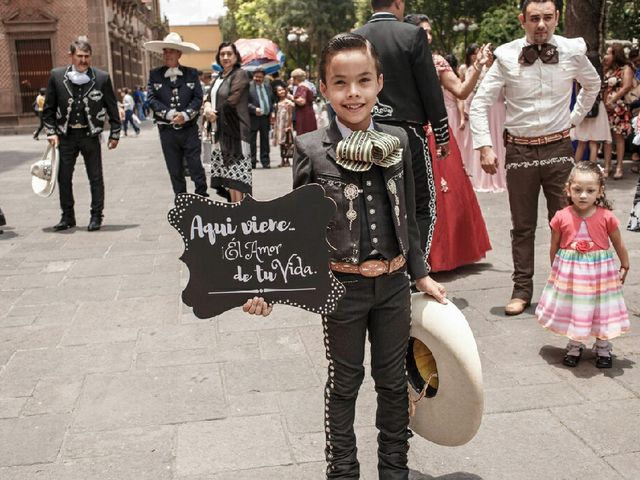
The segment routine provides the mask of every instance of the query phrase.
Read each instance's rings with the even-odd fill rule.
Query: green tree
[[[354,28],[360,27],[365,24],[368,20],[372,13],[370,0],[354,0],[355,12],[355,19]]]
[[[336,33],[350,30],[355,22],[355,13],[354,0],[333,0],[329,3],[325,0],[225,0],[228,12],[221,22],[221,28],[224,40],[234,41],[239,38],[249,38],[264,37],[275,41],[286,54],[288,69],[308,66],[314,76],[318,56],[324,44]],[[293,26],[304,28],[308,36],[307,43],[287,42],[287,36]]]
[[[640,0],[627,1],[621,0],[607,0],[607,28],[608,38],[623,40],[630,40],[635,37],[636,39],[640,33]]]
[[[588,49],[596,52],[600,50],[603,42],[605,32],[604,30],[605,20],[606,0],[567,0],[566,4],[565,19],[565,28],[564,33],[568,38],[582,37],[588,45]]]
[[[523,36],[523,31],[518,18],[520,11],[515,5],[505,5],[494,7],[485,12],[481,18],[478,39],[478,43],[490,43],[496,47],[500,45],[511,41],[519,37]]]
[[[238,8],[238,4],[243,2],[240,0],[225,0],[224,4],[227,9],[227,14],[219,18],[219,24],[221,31],[222,39],[225,41],[235,41],[238,37],[234,12],[236,12]]]
[[[516,3],[512,0],[406,0],[406,13],[424,13],[432,19],[433,41],[433,49],[446,53],[456,50],[460,51],[464,49],[465,32],[455,32],[453,28],[461,18],[471,21],[478,25],[484,14],[492,8],[504,5],[512,5]],[[466,40],[467,44],[478,41],[482,28],[466,32]]]

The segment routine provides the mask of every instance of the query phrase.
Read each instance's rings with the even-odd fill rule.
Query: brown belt
[[[78,124],[72,124],[68,126],[71,129],[81,129],[88,128],[88,125]]]
[[[552,134],[535,137],[520,137],[514,136],[505,131],[505,138],[506,142],[518,145],[538,146],[545,145],[557,142],[570,137],[570,129],[567,129],[560,132],[552,133]]]
[[[366,277],[377,277],[381,275],[395,272],[405,265],[406,261],[404,255],[400,255],[390,260],[376,260],[378,259],[367,260],[358,265],[344,262],[330,262],[330,266],[331,270],[342,273],[359,274]]]

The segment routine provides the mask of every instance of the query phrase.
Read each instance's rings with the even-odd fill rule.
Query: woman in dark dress
[[[304,83],[306,79],[306,74],[304,70],[300,69],[296,69],[292,71],[291,75],[295,89],[295,93],[287,97],[295,102],[295,130],[297,135],[299,135],[316,130],[317,128],[315,113],[313,109],[313,93]]]
[[[230,42],[222,42],[218,48],[216,62],[223,67],[223,71],[213,84],[205,100],[204,109],[205,118],[212,124],[215,134],[211,157],[211,186],[219,194],[231,202],[240,202],[246,194],[252,194],[252,179],[249,141],[250,135],[250,123],[248,106],[249,90],[249,78],[247,73],[240,68],[240,56],[234,44]]]

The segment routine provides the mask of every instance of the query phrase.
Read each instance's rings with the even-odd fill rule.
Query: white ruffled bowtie
[[[182,76],[183,74],[181,70],[177,67],[170,67],[172,68],[168,68],[164,75],[166,79],[170,77],[171,81],[175,81],[178,76]]]
[[[90,77],[85,73],[78,72],[74,70],[70,70],[67,74],[67,78],[74,84],[77,85],[83,85],[89,82],[90,81]]]

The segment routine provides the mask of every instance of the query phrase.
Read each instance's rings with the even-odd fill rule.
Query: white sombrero
[[[158,53],[162,53],[163,49],[173,49],[185,52],[193,52],[200,51],[200,49],[196,44],[188,42],[184,42],[179,34],[171,31],[162,41],[158,40],[149,41],[144,43],[144,48],[150,51]]]
[[[474,336],[463,314],[450,300],[445,306],[424,293],[412,294],[412,322],[409,349],[407,356],[411,411],[410,428],[419,435],[437,444],[447,446],[458,446],[466,443],[474,437],[480,425],[483,412],[483,387],[481,365]]]
[[[32,164],[30,170],[32,182],[32,188],[35,193],[42,197],[49,197],[55,189],[58,172],[59,155],[58,148],[48,144],[44,153],[42,159]]]

